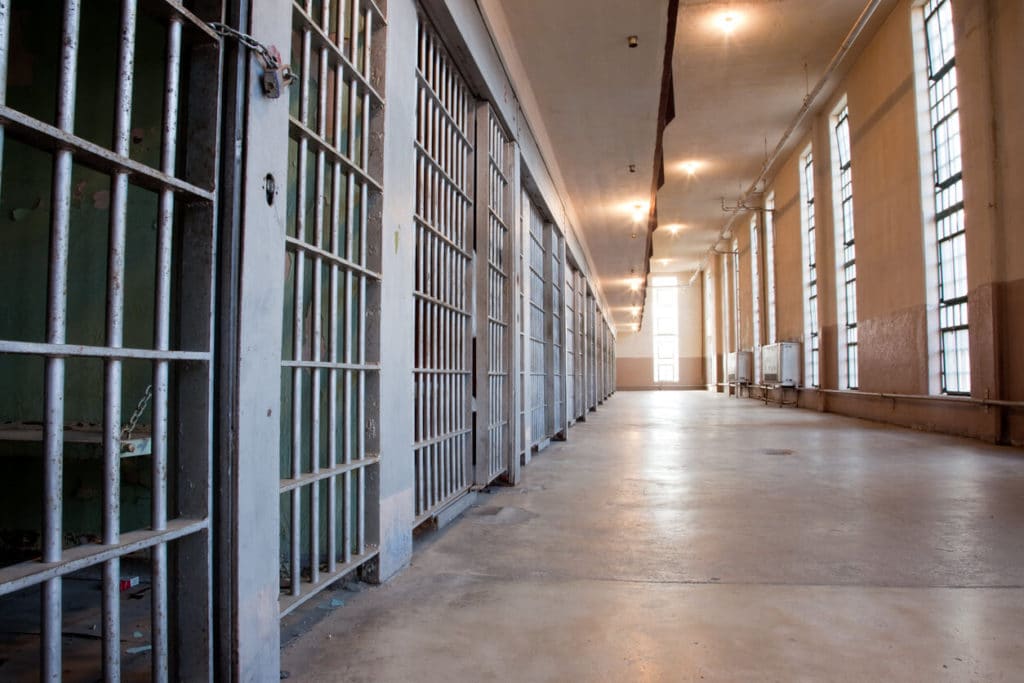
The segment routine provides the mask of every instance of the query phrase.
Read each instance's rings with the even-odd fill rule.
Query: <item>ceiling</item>
[[[743,2],[681,0],[673,58],[676,116],[664,132],[666,182],[658,195],[659,230],[655,232],[652,271],[689,273],[696,269],[731,215],[722,209],[734,206],[759,173],[769,150],[773,150],[864,7],[864,0],[764,0]],[[591,254],[599,282],[618,326],[632,324],[631,307],[641,304],[629,281],[644,274],[646,244],[643,225],[633,222],[637,203],[645,206],[650,196],[668,0],[505,0],[489,10],[502,12],[559,168]],[[628,36],[638,35],[639,47],[628,48]],[[687,161],[697,162],[696,168],[683,169]]]

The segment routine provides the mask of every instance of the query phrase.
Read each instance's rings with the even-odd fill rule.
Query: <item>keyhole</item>
[[[274,176],[269,173],[265,177],[265,187],[266,199],[268,206],[272,206],[273,204],[276,193],[276,184]]]

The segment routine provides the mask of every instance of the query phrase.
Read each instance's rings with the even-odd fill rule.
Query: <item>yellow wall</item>
[[[935,262],[923,217],[933,200],[921,180],[930,162],[922,163],[920,117],[926,106],[917,86],[913,3],[903,0],[872,35],[862,40],[841,78],[768,180],[767,191],[775,193],[775,269],[778,340],[805,342],[800,174],[800,155],[813,143],[815,184],[822,392],[803,390],[799,400],[803,406],[993,440],[1024,442],[1024,419],[1019,408],[988,406],[951,398],[920,400],[934,385],[935,362],[929,370],[929,277]],[[967,229],[973,399],[1024,400],[1024,229],[1015,217],[1024,215],[1024,194],[1014,185],[1024,174],[1024,133],[1020,121],[1024,98],[1019,86],[1024,64],[1024,5],[1018,0],[954,0]],[[858,281],[859,392],[839,392],[835,233],[830,133],[833,113],[844,96],[849,108]],[[750,268],[749,215],[733,222],[740,249],[740,348],[752,348],[752,282]],[[705,311],[705,322],[719,339],[722,333],[720,262],[712,258],[715,311]],[[720,363],[721,346],[709,353]]]

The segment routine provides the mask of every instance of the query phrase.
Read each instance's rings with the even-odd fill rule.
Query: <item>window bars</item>
[[[122,676],[122,573],[138,571],[149,585],[151,649],[142,661],[153,680],[208,678],[211,672],[211,586],[210,529],[211,473],[211,384],[214,218],[220,96],[220,44],[204,20],[219,18],[219,2],[196,3],[200,17],[171,1],[85,7],[79,0],[65,2],[13,13],[9,2],[0,3],[0,122],[2,126],[4,202],[13,207],[30,200],[18,243],[4,247],[19,263],[5,271],[5,285],[24,295],[7,299],[5,320],[15,324],[0,330],[0,368],[14,380],[2,405],[0,449],[40,462],[40,557],[0,568],[0,596],[41,586],[40,629],[41,678],[60,681],[64,651],[75,644],[61,637],[69,578],[100,582],[102,668],[106,681]],[[69,511],[79,500],[70,496],[65,472],[101,479],[97,524]],[[35,82],[26,82],[14,67],[51,48],[58,58],[56,71],[39,70]],[[106,278],[89,264],[106,263]]]
[[[284,261],[285,296],[283,313],[280,482],[281,616],[286,615],[305,600],[376,554],[375,539],[367,538],[367,522],[378,506],[368,495],[368,478],[374,478],[379,457],[377,425],[379,408],[379,327],[381,163],[379,139],[371,138],[371,130],[382,127],[383,101],[378,89],[383,73],[383,51],[375,44],[386,18],[372,0],[294,1],[291,61],[298,78],[290,89],[288,206]]]
[[[948,394],[965,395],[970,394],[970,366],[967,299],[968,292],[960,130],[955,51],[950,0],[930,0],[924,9],[926,32],[928,91],[934,178],[935,223],[938,261],[940,358],[941,391]]]
[[[818,321],[818,290],[816,260],[816,232],[815,209],[814,168],[813,155],[809,150],[803,158],[800,173],[802,200],[802,205],[805,293],[805,318],[804,327],[807,340],[805,356],[805,383],[812,388],[820,386],[819,370],[820,366],[820,343]]]
[[[840,267],[842,275],[840,294],[840,309],[843,313],[842,326],[846,388],[853,389],[858,388],[858,346],[855,237],[853,207],[850,133],[848,107],[842,106],[834,125],[834,137],[837,154],[836,166],[838,187],[839,215],[837,222]]]
[[[415,306],[416,342],[415,375],[415,422],[416,524],[466,492],[471,482],[471,453],[470,393],[471,371],[470,303],[473,200],[472,196],[475,108],[474,97],[426,19],[421,16],[418,43],[418,96],[416,156],[417,173],[416,204],[417,247]]]

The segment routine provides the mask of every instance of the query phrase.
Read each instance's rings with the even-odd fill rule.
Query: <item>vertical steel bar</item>
[[[8,73],[9,52],[11,13],[11,0],[0,0],[0,105],[6,105],[6,97]],[[4,145],[4,127],[0,124],[0,169],[2,169]],[[2,183],[2,177],[0,177],[0,183]]]
[[[64,391],[65,385],[64,358],[47,358],[45,362],[44,429],[44,526],[42,556],[44,562],[59,562],[63,547],[62,513]],[[61,344],[66,341],[67,278],[72,170],[72,156],[70,150],[62,149],[55,152],[52,189],[47,306],[47,343]],[[74,127],[79,29],[81,10],[79,0],[67,0],[64,7],[56,126],[66,132],[72,132]],[[46,581],[42,594],[41,645],[41,679],[47,681],[61,681],[62,584],[59,578]]]
[[[312,261],[313,273],[311,341],[311,360],[318,363],[321,359],[323,293],[322,288],[322,259],[317,255]],[[316,474],[320,469],[321,447],[320,438],[322,375],[321,369],[312,369],[311,374],[311,403],[310,407],[311,427],[310,472]],[[309,533],[310,561],[310,582],[315,585],[319,582],[320,482],[314,482],[310,487],[309,497],[310,523]],[[326,156],[324,149],[318,149],[316,157],[314,211],[314,229],[313,242],[319,249],[324,247],[324,229]],[[317,85],[317,132],[321,139],[326,139],[328,54],[325,46],[319,53],[319,77]],[[323,20],[329,8],[326,2],[322,6],[321,16]]]
[[[291,477],[297,480],[302,476],[302,409],[303,397],[302,368],[292,368],[291,461]],[[290,592],[294,597],[301,594],[301,497],[302,486],[292,490],[290,498],[291,510],[289,561],[291,578]],[[295,360],[303,360],[305,343],[303,326],[305,275],[305,255],[302,250],[295,250],[296,263],[295,272],[293,326],[293,356]],[[298,145],[297,173],[296,238],[303,241],[307,241],[306,210],[308,199],[307,173],[308,157],[308,139],[300,137]],[[311,41],[308,28],[304,28],[301,37],[302,45],[299,105],[299,120],[308,126],[309,104]]]
[[[159,530],[166,528],[167,517],[169,365],[166,361],[157,361],[154,366],[153,430],[152,511],[152,528]],[[175,205],[173,192],[163,189],[159,198],[157,269],[155,312],[155,345],[158,350],[170,350],[172,249]],[[168,28],[168,41],[163,122],[162,157],[161,165],[164,173],[174,176],[178,133],[178,109],[180,94],[180,75],[182,40],[182,23],[173,17]],[[152,615],[153,641],[152,675],[155,681],[168,681],[168,573],[166,544],[154,548],[152,560],[153,567]]]
[[[339,267],[333,261],[330,267],[330,342],[329,357],[332,365],[339,364],[339,326],[344,323],[339,313]],[[338,462],[338,382],[339,370],[333,366],[329,371],[329,383],[328,422],[329,426],[328,447],[328,467],[333,468]],[[337,557],[337,477],[333,476],[328,479],[327,524],[327,572],[335,572]],[[333,174],[330,249],[331,254],[340,256],[344,254],[341,242],[341,216],[339,210],[342,194],[342,165],[336,161]],[[333,106],[333,145],[339,152],[342,148],[342,106],[344,74],[343,67],[339,64],[335,71],[335,86]],[[338,9],[339,20],[344,13],[343,0],[338,0],[342,6]],[[343,41],[343,32],[339,27],[338,40]]]
[[[122,379],[122,364],[120,360],[107,359],[104,369],[103,484],[102,538],[103,544],[114,545],[120,541],[120,435]],[[124,321],[124,289],[128,183],[126,174],[118,173],[112,178],[108,246],[108,268],[106,306],[106,346],[119,349],[123,343]],[[128,156],[132,103],[132,90],[134,70],[135,6],[131,0],[125,0],[122,4],[114,126],[113,151],[122,156]],[[104,563],[102,589],[103,653],[103,677],[108,681],[120,680],[120,560],[116,558]]]

